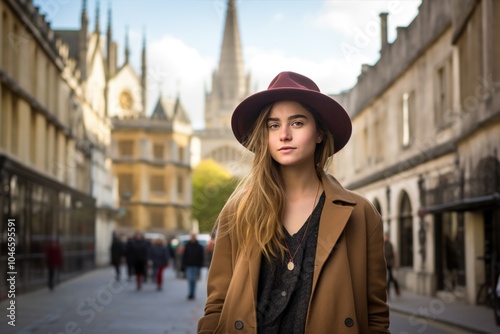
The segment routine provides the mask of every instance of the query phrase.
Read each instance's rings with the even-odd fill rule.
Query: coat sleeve
[[[233,261],[232,246],[230,234],[227,230],[228,223],[227,219],[220,219],[212,260],[209,270],[207,285],[207,301],[205,307],[204,316],[199,320],[198,327],[198,333],[203,334],[214,333],[219,323],[226,296],[231,280],[233,273]]]
[[[380,215],[373,213],[373,220],[378,221],[368,235],[368,246],[367,250],[368,254],[367,268],[368,286],[368,317],[370,333],[389,333],[389,309],[387,304],[386,281],[386,265],[384,255],[383,227]]]

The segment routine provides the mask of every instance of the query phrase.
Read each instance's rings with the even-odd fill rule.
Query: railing
[[[492,175],[482,175],[477,177],[466,179],[461,178],[456,182],[450,182],[446,180],[441,180],[436,187],[424,190],[425,196],[425,206],[433,206],[448,203],[457,202],[466,199],[480,197],[496,193],[500,193],[500,180]]]

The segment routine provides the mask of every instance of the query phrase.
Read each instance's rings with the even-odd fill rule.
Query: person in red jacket
[[[46,249],[46,262],[48,270],[48,286],[50,290],[53,290],[55,286],[55,276],[56,270],[60,270],[62,267],[63,260],[61,246],[58,240],[54,236],[48,243]]]

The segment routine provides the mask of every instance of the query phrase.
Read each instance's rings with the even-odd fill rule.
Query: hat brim
[[[352,130],[352,126],[350,118],[344,108],[332,98],[322,93],[310,90],[290,88],[282,88],[278,89],[271,89],[259,92],[252,95],[243,100],[234,110],[231,121],[232,130],[237,140],[244,145],[247,138],[262,110],[266,106],[275,102],[288,100],[298,102],[312,108],[326,125],[333,137],[334,141],[334,150],[336,154],[340,150],[348,143]]]

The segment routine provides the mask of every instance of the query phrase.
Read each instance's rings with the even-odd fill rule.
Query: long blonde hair
[[[285,251],[283,240],[285,236],[282,227],[282,218],[284,210],[285,196],[284,182],[279,170],[279,164],[272,158],[268,148],[268,136],[267,119],[272,108],[272,104],[263,108],[253,128],[244,145],[254,154],[251,171],[242,179],[224,207],[233,206],[237,209],[233,212],[224,212],[232,216],[226,217],[230,222],[229,231],[234,232],[239,243],[245,245],[251,238],[255,238],[261,250],[267,259],[280,254],[283,258]],[[308,107],[303,105],[314,117],[317,130],[323,134],[323,140],[316,146],[314,162],[319,179],[324,168],[328,166],[334,153],[333,137],[315,111]]]

